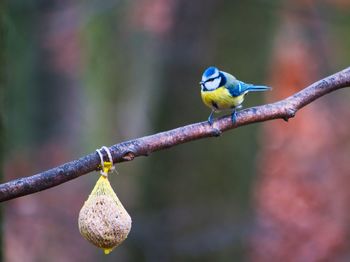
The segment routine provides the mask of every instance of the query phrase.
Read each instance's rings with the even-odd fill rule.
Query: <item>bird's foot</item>
[[[233,125],[237,124],[236,123],[236,110],[234,110],[231,115],[231,120]]]
[[[213,125],[213,121],[214,121],[213,117],[214,109],[209,116],[208,119],[208,123],[211,125]]]

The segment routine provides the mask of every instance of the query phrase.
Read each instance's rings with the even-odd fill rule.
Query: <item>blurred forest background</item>
[[[198,82],[206,66],[215,65],[247,82],[273,86],[272,93],[248,95],[244,106],[248,107],[282,99],[313,82],[350,65],[350,0],[250,0],[246,1],[216,0],[137,0],[74,1],[70,0],[26,1],[12,0],[0,2],[0,81],[2,176],[4,181],[34,174],[87,154],[100,147],[207,119],[210,110],[202,104]],[[117,166],[119,174],[111,176],[111,183],[133,220],[133,226],[128,239],[108,256],[80,236],[77,224],[78,213],[98,178],[97,172],[87,175],[46,191],[2,203],[2,256],[4,261],[125,261],[350,261],[349,165],[350,145],[350,90],[344,89],[321,98],[301,111],[287,123],[279,120],[242,127],[226,133],[221,137],[192,142]]]

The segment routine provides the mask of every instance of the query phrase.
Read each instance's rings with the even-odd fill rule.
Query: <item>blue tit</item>
[[[208,122],[212,125],[213,121],[213,112],[219,112],[223,110],[232,110],[232,114],[231,117],[233,124],[236,122],[236,109],[241,108],[246,94],[250,92],[257,91],[266,91],[272,88],[265,86],[259,86],[245,83],[236,79],[233,75],[227,73],[219,70],[218,68],[211,66],[206,69],[203,74],[200,82],[201,88],[201,96],[204,103],[206,105],[212,109],[212,111],[208,118]]]

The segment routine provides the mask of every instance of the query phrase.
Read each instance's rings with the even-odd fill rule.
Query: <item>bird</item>
[[[236,122],[236,109],[242,108],[242,104],[247,93],[251,92],[262,91],[266,91],[271,89],[271,87],[259,85],[248,84],[241,81],[237,79],[232,75],[223,71],[220,71],[216,66],[211,66],[206,69],[202,75],[201,81],[199,82],[201,86],[201,97],[205,105],[212,109],[212,110],[208,118],[209,125],[213,125],[213,116],[214,112],[219,112],[223,110],[232,110],[231,119],[233,124],[237,123]]]

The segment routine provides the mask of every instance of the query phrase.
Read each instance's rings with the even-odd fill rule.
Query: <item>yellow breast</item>
[[[201,91],[201,96],[204,103],[205,104],[209,107],[217,111],[234,108],[238,106],[243,102],[244,98],[244,94],[241,95],[236,97],[233,97],[225,87],[220,87],[212,91]]]

